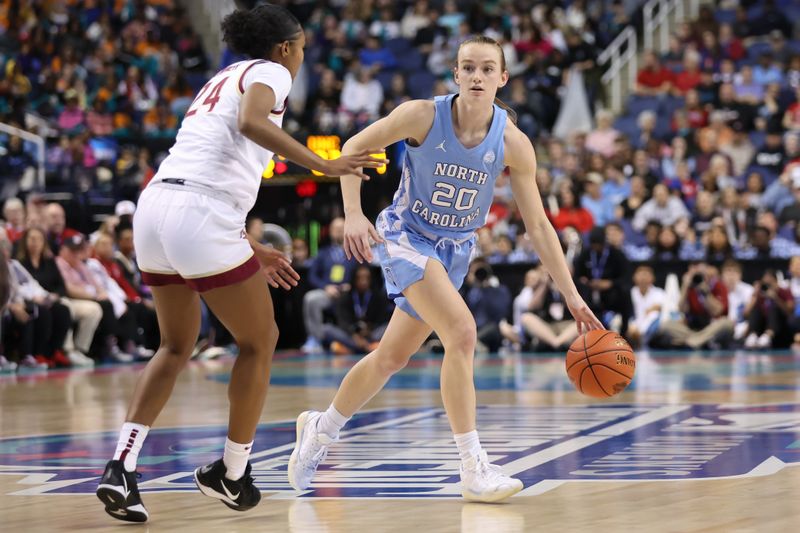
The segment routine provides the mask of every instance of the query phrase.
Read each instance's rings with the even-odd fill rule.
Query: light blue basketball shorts
[[[471,256],[476,239],[473,235],[461,241],[448,238],[438,239],[431,239],[401,224],[399,229],[392,229],[381,214],[376,228],[385,242],[377,246],[377,254],[383,273],[386,290],[389,298],[393,299],[397,306],[414,318],[422,320],[402,293],[405,289],[423,278],[427,262],[430,258],[439,261],[444,267],[454,287],[459,290],[468,272]]]

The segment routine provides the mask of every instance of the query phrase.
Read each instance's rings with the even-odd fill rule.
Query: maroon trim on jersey
[[[284,113],[287,107],[288,103],[288,96],[287,99],[284,101],[282,109],[278,110],[274,110],[274,108],[271,112],[271,114],[280,116]]]
[[[189,287],[198,292],[202,292],[239,283],[249,278],[260,270],[260,264],[255,256],[251,256],[246,262],[228,271],[206,277],[185,279],[185,282]]]
[[[249,69],[258,64],[267,63],[267,61],[263,60],[258,60],[248,65],[239,78],[238,84],[239,92],[244,94],[245,90],[243,84],[243,79]]]
[[[249,278],[260,270],[260,265],[255,256],[252,256],[242,264],[227,271],[209,276],[196,278],[184,278],[178,274],[163,274],[151,273],[142,271],[142,280],[146,285],[153,286],[162,286],[176,284],[185,284],[190,288],[198,292],[202,292],[239,283]]]

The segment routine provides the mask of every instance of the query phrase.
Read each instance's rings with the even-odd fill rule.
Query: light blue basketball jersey
[[[401,180],[392,204],[381,213],[378,223],[388,230],[400,231],[408,229],[433,240],[444,238],[459,240],[469,239],[474,232],[485,224],[492,203],[494,186],[497,176],[504,170],[504,131],[507,118],[506,111],[495,105],[491,126],[485,138],[478,146],[468,149],[461,144],[453,129],[452,116],[453,94],[434,98],[435,116],[431,129],[421,146],[407,145]]]

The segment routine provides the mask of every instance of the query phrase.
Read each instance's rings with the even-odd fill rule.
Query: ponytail
[[[509,106],[499,98],[495,96],[494,104],[507,112],[508,116],[515,125],[517,124],[517,113]]]

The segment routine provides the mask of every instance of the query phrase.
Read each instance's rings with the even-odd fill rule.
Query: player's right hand
[[[371,237],[375,243],[383,242],[377,231],[371,222],[362,213],[356,214],[346,215],[345,219],[344,238],[343,248],[348,259],[355,258],[359,263],[368,262],[372,262],[373,258],[370,241]]]
[[[364,168],[377,168],[385,165],[388,161],[385,157],[377,158],[371,154],[384,154],[383,150],[366,149],[350,155],[343,155],[336,159],[326,161],[324,168],[318,169],[329,176],[355,175],[366,181],[370,179],[368,175],[364,173]]]

